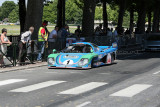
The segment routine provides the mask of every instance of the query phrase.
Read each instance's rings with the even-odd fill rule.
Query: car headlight
[[[79,66],[83,66],[87,64],[88,64],[89,60],[89,59],[82,58],[79,62],[78,64]]]
[[[55,63],[55,62],[54,58],[48,58],[48,65],[54,65]]]

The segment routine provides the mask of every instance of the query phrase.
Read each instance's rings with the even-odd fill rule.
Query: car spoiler
[[[118,48],[118,44],[115,42],[113,43],[112,44],[112,48]]]

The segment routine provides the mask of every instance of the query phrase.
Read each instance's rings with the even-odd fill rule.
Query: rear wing
[[[118,44],[115,42],[113,43],[112,44],[112,48],[118,48]]]

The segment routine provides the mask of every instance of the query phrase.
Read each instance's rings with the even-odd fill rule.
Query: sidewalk
[[[0,68],[0,73],[13,71],[20,70],[24,69],[22,70],[26,69],[38,67],[45,66],[47,66],[47,62],[41,62],[34,64],[30,64],[22,66],[8,67],[4,68]]]

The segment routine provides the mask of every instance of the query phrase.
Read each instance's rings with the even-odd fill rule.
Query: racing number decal
[[[73,60],[72,60],[68,59],[70,60],[66,60],[62,63],[65,65],[70,65],[74,63]]]
[[[110,52],[107,56],[107,64],[111,64],[111,55]]]
[[[67,62],[67,66],[69,64],[70,60],[68,60]]]

